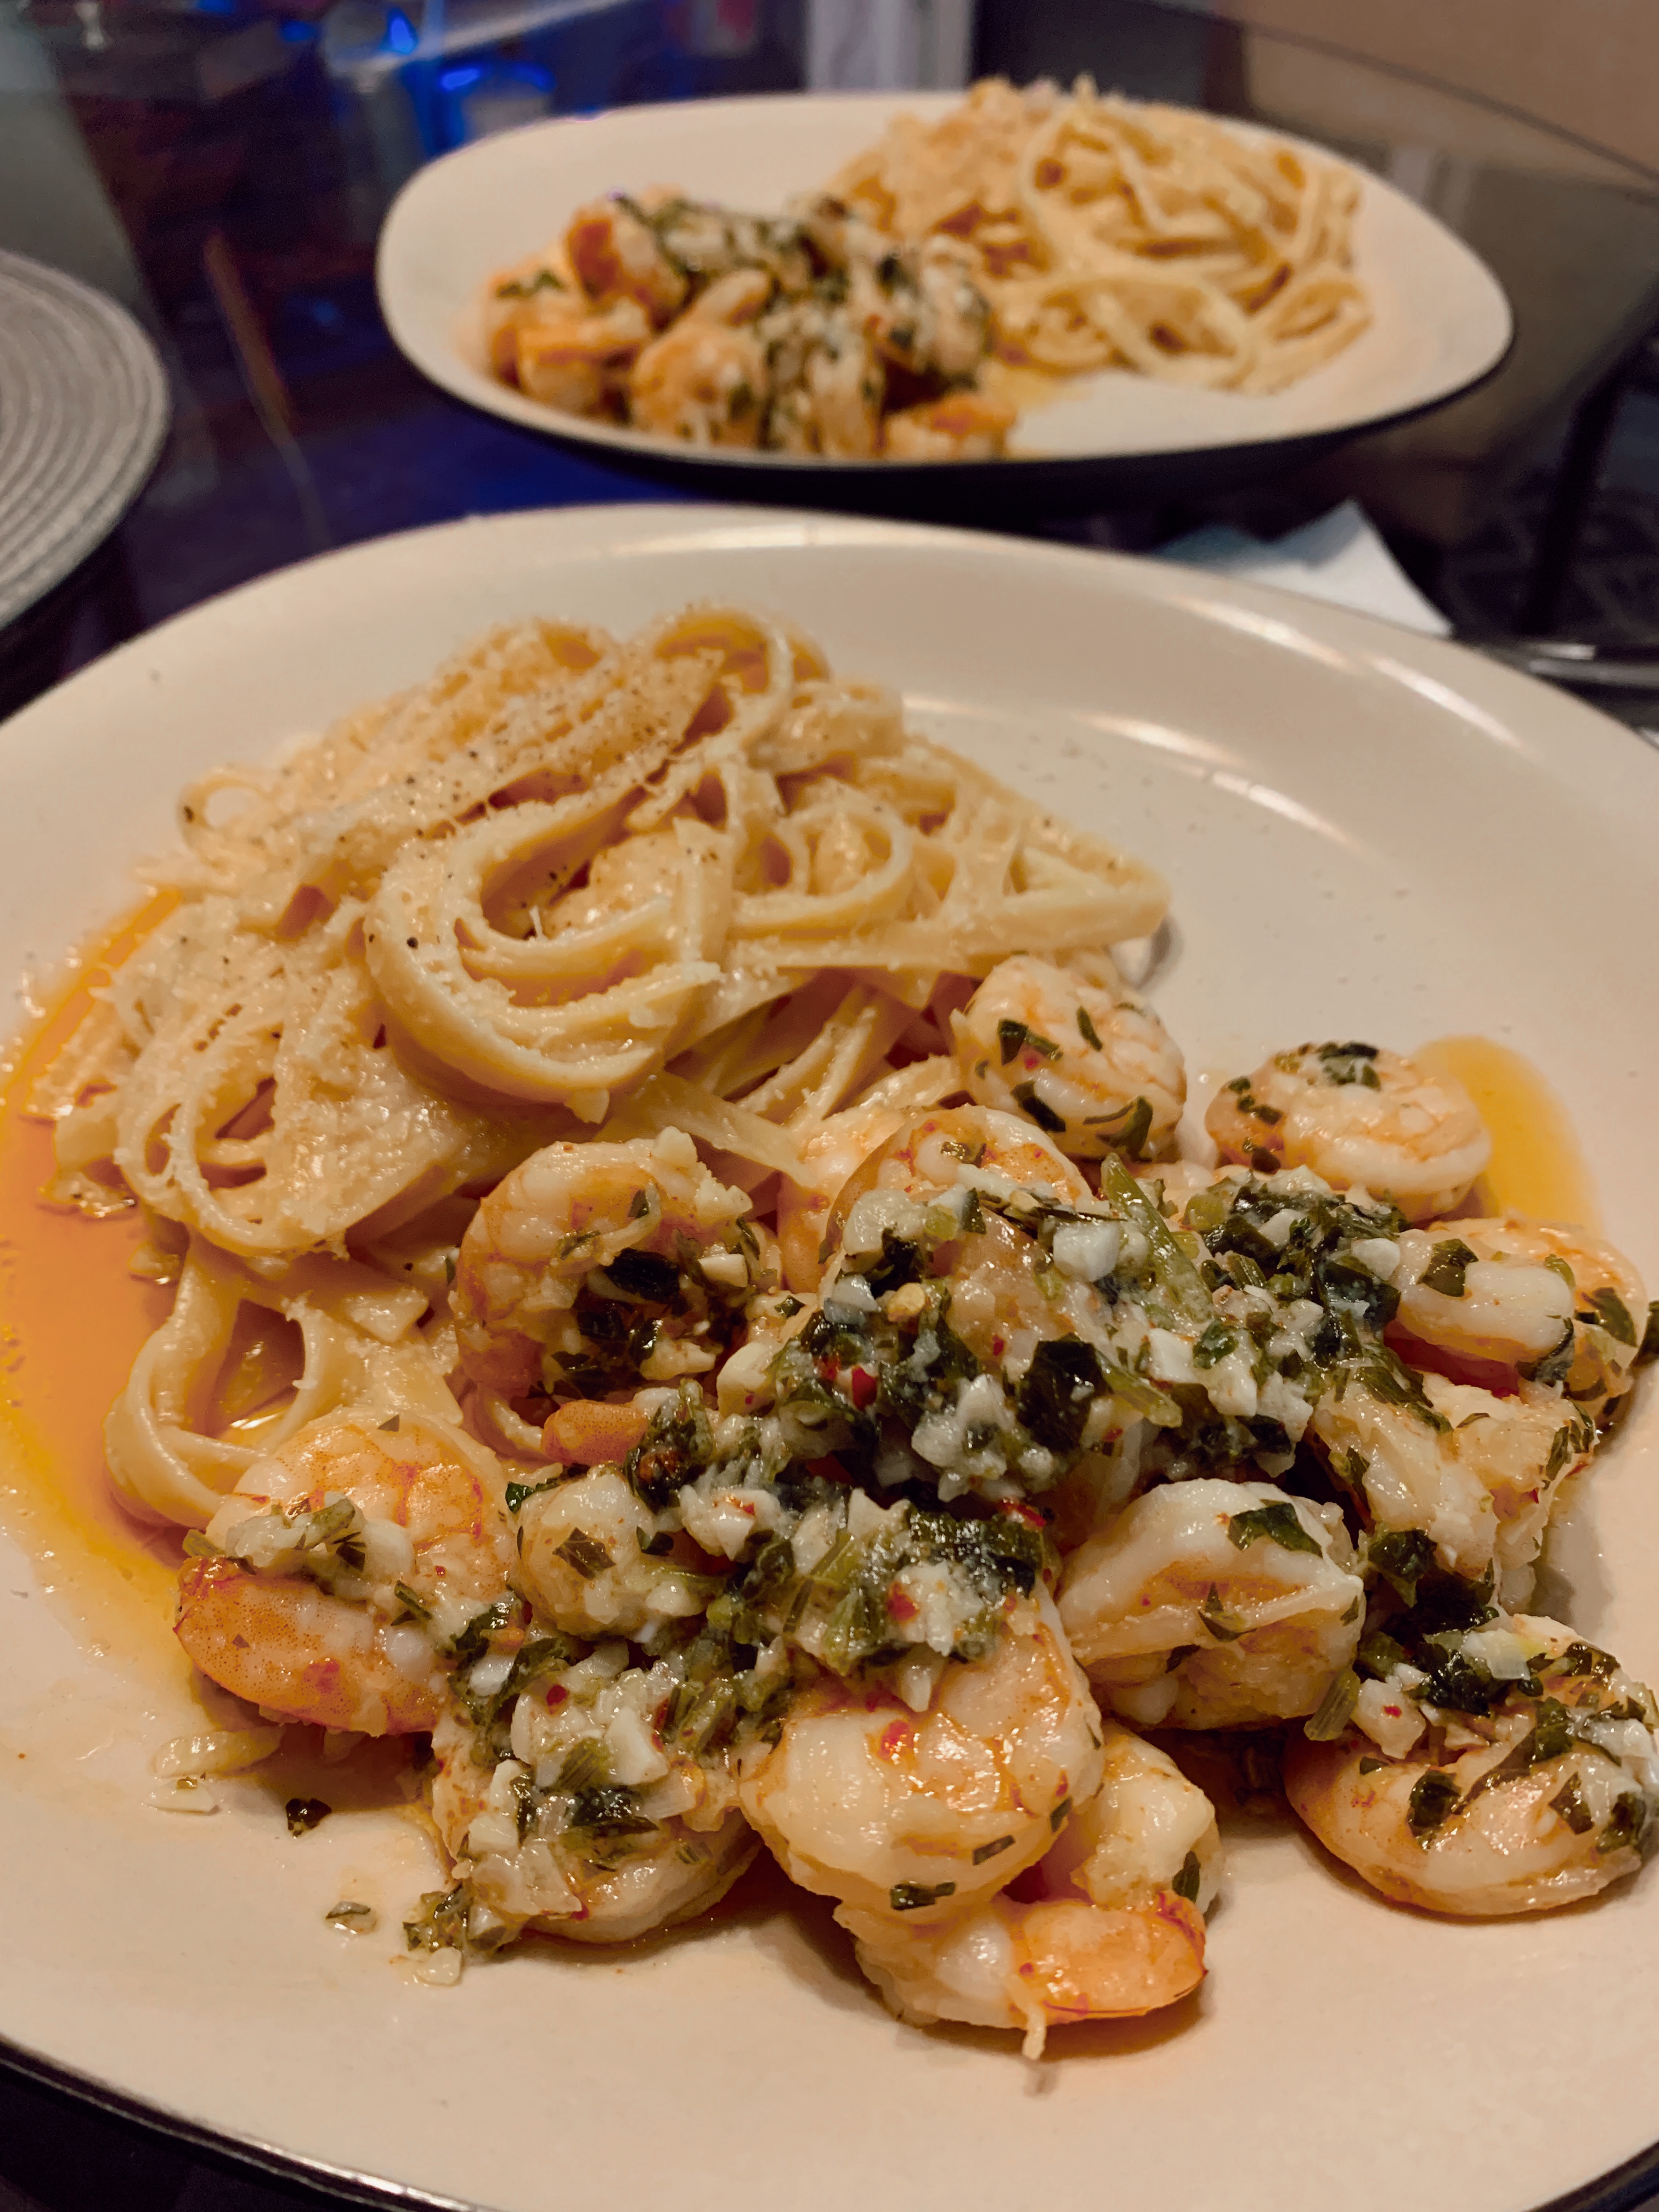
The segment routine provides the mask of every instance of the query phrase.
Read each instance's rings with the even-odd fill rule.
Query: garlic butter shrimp
[[[1580,1229],[1505,1218],[1459,1220],[1407,1231],[1400,1238],[1400,1261],[1391,1279],[1401,1295],[1397,1327],[1417,1343],[1447,1357],[1452,1373],[1511,1390],[1518,1379],[1558,1382],[1581,1408],[1595,1412],[1630,1387],[1646,1312],[1647,1291],[1634,1267],[1615,1249]]]
[[[915,460],[992,458],[1001,454],[1018,415],[1015,405],[973,391],[963,391],[887,414],[883,423],[882,452],[893,459]]]
[[[526,1592],[560,1631],[578,1636],[635,1635],[653,1623],[699,1615],[719,1586],[647,1550],[657,1536],[657,1516],[639,1498],[617,1467],[603,1465],[526,1499],[519,1513],[520,1574]]]
[[[624,300],[597,310],[562,303],[555,295],[553,301],[537,300],[528,307],[499,320],[490,343],[497,371],[543,404],[590,414],[601,412],[620,391],[624,376],[652,335],[647,318],[635,305]]]
[[[1170,1150],[1187,1093],[1182,1053],[1149,1006],[1126,988],[1085,980],[1046,961],[1023,955],[1005,960],[994,969],[951,1025],[966,1086],[978,1103],[1035,1121],[1072,1158],[1091,1159],[1115,1149],[1133,1157],[1155,1158]]]
[[[1468,1714],[1413,1705],[1408,1687],[1391,1683],[1393,1709],[1406,1712],[1407,1732],[1402,1750],[1384,1755],[1363,1720],[1332,1742],[1294,1741],[1285,1754],[1285,1784],[1292,1807],[1322,1843],[1389,1899],[1463,1917],[1542,1911],[1588,1897],[1637,1869],[1659,1804],[1659,1756],[1651,1693],[1567,1628],[1543,1618],[1514,1615],[1462,1638],[1462,1656],[1482,1659],[1497,1694],[1488,1712]]]
[[[506,1596],[514,1546],[492,1456],[460,1434],[405,1415],[387,1423],[332,1416],[295,1435],[277,1454],[253,1462],[223,1502],[205,1534],[220,1555],[188,1559],[181,1572],[176,1633],[195,1666],[225,1689],[282,1717],[375,1735],[429,1730],[440,1715],[448,1643],[477,1614]]]
[[[832,1204],[854,1172],[903,1125],[908,1117],[902,1109],[860,1104],[828,1116],[800,1140],[799,1148],[805,1172],[802,1179],[784,1178],[781,1182],[777,1210],[777,1233],[784,1279],[791,1291],[807,1294],[817,1289],[823,1269],[818,1255],[829,1225]]]
[[[1268,1175],[1281,1168],[1307,1167],[1336,1190],[1358,1187],[1390,1201],[1413,1223],[1447,1212],[1462,1200],[1491,1158],[1491,1139],[1468,1093],[1450,1076],[1425,1072],[1403,1055],[1358,1042],[1307,1044],[1275,1054],[1249,1076],[1240,1076],[1217,1093],[1206,1115],[1206,1126],[1226,1161],[1246,1164]]]
[[[1052,1848],[1022,1884],[1020,1899],[1000,1893],[937,1929],[921,1929],[842,1905],[836,1917],[854,1934],[859,1964],[899,2018],[921,2025],[941,2020],[1026,2031],[1025,2055],[1040,2057],[1048,2028],[1084,2020],[1144,2014],[1189,1996],[1205,1975],[1203,1915],[1218,1884],[1219,1840],[1212,1807],[1166,1755],[1109,1721],[1103,1723],[1104,1766],[1098,1790],[1072,1811]]]
[[[1079,1547],[1066,1563],[1059,1598],[1060,1619],[1076,1656],[1113,1708],[1139,1725],[1206,1729],[1312,1713],[1357,1648],[1366,1596],[1338,1509],[1291,1498],[1270,1484],[1199,1479],[1161,1486],[1142,1495]]]
[[[1395,1387],[1380,1395],[1363,1378],[1343,1376],[1315,1405],[1310,1427],[1340,1480],[1360,1492],[1374,1523],[1382,1530],[1421,1530],[1434,1545],[1440,1564],[1450,1573],[1476,1580],[1496,1563],[1510,1596],[1525,1594],[1515,1579],[1531,1568],[1562,1480],[1588,1462],[1597,1437],[1590,1416],[1549,1391],[1522,1385],[1526,1396],[1500,1396],[1428,1371],[1410,1395]]]
[[[1103,1766],[1098,1712],[1041,1585],[1030,1599],[1012,1601],[987,1658],[943,1662],[926,1709],[916,1711],[882,1676],[823,1674],[797,1693],[775,1744],[750,1743],[739,1758],[739,1796],[744,1812],[794,1882],[878,1920],[910,1928],[937,1927],[1044,1855],[1069,1806],[1093,1794]]]
[[[690,1137],[670,1129],[649,1139],[549,1146],[512,1171],[482,1202],[460,1245],[452,1300],[464,1365],[471,1377],[503,1399],[558,1382],[591,1396],[711,1370],[723,1347],[702,1294],[687,1306],[686,1246],[697,1256],[700,1290],[744,1299],[750,1285],[750,1255],[738,1228],[750,1209],[746,1194],[722,1185],[702,1165]]]
[[[652,227],[621,199],[609,198],[586,204],[576,210],[564,234],[563,250],[568,265],[588,296],[604,305],[623,300],[637,305],[659,328],[684,304],[688,289],[686,276],[667,255]]]
[[[670,1668],[630,1666],[625,1644],[607,1640],[591,1651],[553,1639],[526,1644],[516,1658],[489,1654],[459,1679],[472,1711],[453,1708],[434,1730],[434,1820],[484,1927],[470,1926],[471,1939],[504,1940],[530,1925],[575,1941],[621,1943],[694,1917],[717,1900],[751,1861],[759,1844],[738,1809],[725,1765],[665,1745],[660,1723],[678,1685]]]
[[[973,1106],[936,1108],[908,1116],[898,1131],[872,1154],[843,1188],[831,1212],[831,1233],[836,1241],[852,1204],[867,1191],[902,1193],[921,1196],[960,1186],[966,1176],[988,1188],[1024,1191],[1064,1203],[1088,1202],[1092,1195],[1081,1173],[1051,1139],[1016,1113]]]
[[[771,380],[764,348],[750,331],[691,313],[655,338],[639,353],[628,381],[633,425],[700,446],[756,447],[760,441]]]
[[[993,1197],[1038,1195],[1062,1206],[1099,1211],[1079,1170],[1058,1151],[1056,1142],[1017,1115],[983,1107],[933,1109],[908,1121],[844,1185],[830,1208],[828,1242],[839,1248],[836,1267],[825,1282],[831,1292],[841,1273],[881,1253],[886,1237],[915,1234],[927,1224],[931,1201],[957,1209],[977,1189]],[[934,1250],[932,1265],[951,1279],[951,1326],[985,1368],[998,1370],[1010,1343],[1023,1333],[1031,1341],[1063,1334],[1069,1326],[1039,1281],[1047,1256],[1041,1246],[991,1208],[983,1208],[976,1231],[957,1246],[949,1236]],[[1103,1218],[1084,1231],[1100,1248],[1088,1263],[1099,1274],[1109,1269],[1121,1243],[1118,1225]],[[935,1229],[949,1227],[945,1213]]]

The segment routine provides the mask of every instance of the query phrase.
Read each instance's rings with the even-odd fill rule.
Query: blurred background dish
[[[161,448],[170,414],[166,377],[154,347],[133,319],[115,301],[68,276],[19,254],[0,251],[0,630],[60,583],[102,543],[143,486]]]
[[[376,270],[382,312],[394,339],[425,375],[477,407],[559,439],[628,454],[634,464],[712,492],[913,510],[950,505],[964,513],[1085,510],[1115,496],[1164,497],[1200,481],[1212,491],[1241,473],[1259,473],[1267,456],[1304,459],[1341,440],[1435,405],[1480,380],[1505,353],[1513,325],[1501,287],[1475,254],[1419,206],[1379,177],[1365,178],[1355,223],[1354,270],[1369,294],[1373,320],[1340,354],[1285,390],[1269,394],[1210,390],[1110,370],[1064,380],[1015,426],[1006,459],[919,465],[687,445],[551,409],[489,373],[480,309],[486,279],[558,238],[580,205],[611,192],[671,184],[693,198],[755,214],[781,213],[791,197],[826,186],[848,161],[875,145],[896,115],[941,116],[957,104],[953,94],[757,97],[556,120],[492,138],[424,168],[401,192],[383,229]]]

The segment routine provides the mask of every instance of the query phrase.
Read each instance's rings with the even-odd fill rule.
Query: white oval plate
[[[737,1915],[624,1956],[535,1944],[442,1991],[409,1984],[392,1964],[399,1913],[435,1876],[419,1835],[393,1814],[347,1810],[295,1842],[268,1787],[232,1783],[216,1818],[181,1820],[145,1806],[147,1753],[193,1717],[178,1682],[157,1681],[115,1644],[94,1656],[64,1626],[21,1550],[0,1557],[0,1855],[9,1893],[0,2033],[33,2062],[258,2156],[513,2212],[628,2202],[708,2212],[948,2204],[958,2212],[1139,2203],[1193,2212],[1329,2212],[1334,2188],[1346,2205],[1522,2212],[1606,2173],[1659,2137],[1659,1874],[1541,1921],[1453,1925],[1391,1908],[1340,1875],[1293,1831],[1236,1838],[1202,1994],[1164,2020],[1057,2033],[1036,2069],[1006,2036],[901,2028],[861,1983],[823,1904],[762,1886]],[[174,788],[216,761],[258,756],[428,669],[490,621],[552,610],[627,630],[695,597],[722,596],[775,608],[820,637],[837,666],[902,686],[915,720],[1074,821],[1123,841],[1170,876],[1176,943],[1157,996],[1196,1071],[1230,1072],[1304,1036],[1490,1033],[1546,1069],[1576,1119],[1620,1241],[1659,1279],[1653,877],[1659,762],[1624,729],[1480,659],[1349,613],[1177,569],[912,527],[732,510],[637,507],[505,516],[392,538],[300,565],[193,611],[97,663],[0,732],[0,963],[38,968],[125,902],[124,866],[168,841]],[[1581,1627],[1659,1680],[1659,1405],[1650,1377],[1557,1555]],[[322,1923],[327,1905],[369,1886],[383,1908],[379,1933],[353,1939]]]
[[[634,108],[544,122],[490,137],[431,164],[407,183],[388,214],[378,252],[381,310],[399,349],[440,386],[502,418],[572,441],[737,472],[789,471],[807,495],[812,477],[868,474],[872,465],[728,448],[705,450],[548,410],[487,373],[480,316],[481,290],[491,273],[556,238],[578,204],[607,192],[669,182],[693,196],[757,212],[781,209],[789,195],[821,185],[902,112],[941,113],[955,103],[953,94],[781,95]],[[1343,354],[1285,392],[1267,396],[1193,390],[1127,373],[1106,372],[1073,380],[1061,398],[1022,416],[1012,445],[1020,459],[1098,462],[1271,445],[1352,432],[1441,402],[1486,373],[1504,354],[1512,331],[1508,301],[1491,270],[1452,234],[1392,186],[1365,173],[1356,234],[1356,265],[1374,295],[1375,321]],[[948,469],[1007,465],[950,462]]]

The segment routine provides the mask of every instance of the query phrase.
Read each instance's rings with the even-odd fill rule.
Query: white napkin
[[[1261,540],[1228,526],[1209,526],[1161,548],[1158,557],[1246,580],[1271,584],[1388,619],[1422,633],[1449,635],[1452,624],[1419,591],[1401,570],[1359,506],[1348,501],[1317,520],[1272,542]]]

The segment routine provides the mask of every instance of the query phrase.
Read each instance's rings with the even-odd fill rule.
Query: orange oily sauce
[[[1534,1220],[1561,1222],[1600,1231],[1600,1212],[1595,1184],[1564,1104],[1538,1071],[1520,1054],[1479,1036],[1452,1036],[1420,1046],[1411,1056],[1427,1071],[1456,1079],[1468,1089],[1492,1138],[1492,1157],[1464,1212],[1482,1217],[1510,1212]]]
[[[105,1470],[103,1416],[125,1382],[138,1348],[171,1310],[172,1290],[131,1275],[128,1263],[145,1233],[137,1208],[97,1222],[43,1200],[39,1194],[54,1170],[52,1126],[27,1114],[27,1094],[90,1006],[92,990],[161,919],[173,902],[171,895],[157,898],[86,948],[41,1019],[13,1055],[0,1107],[0,1521],[36,1565],[43,1595],[93,1646],[111,1645],[177,1681],[187,1666],[171,1634],[180,1531],[159,1528],[124,1510]]]

